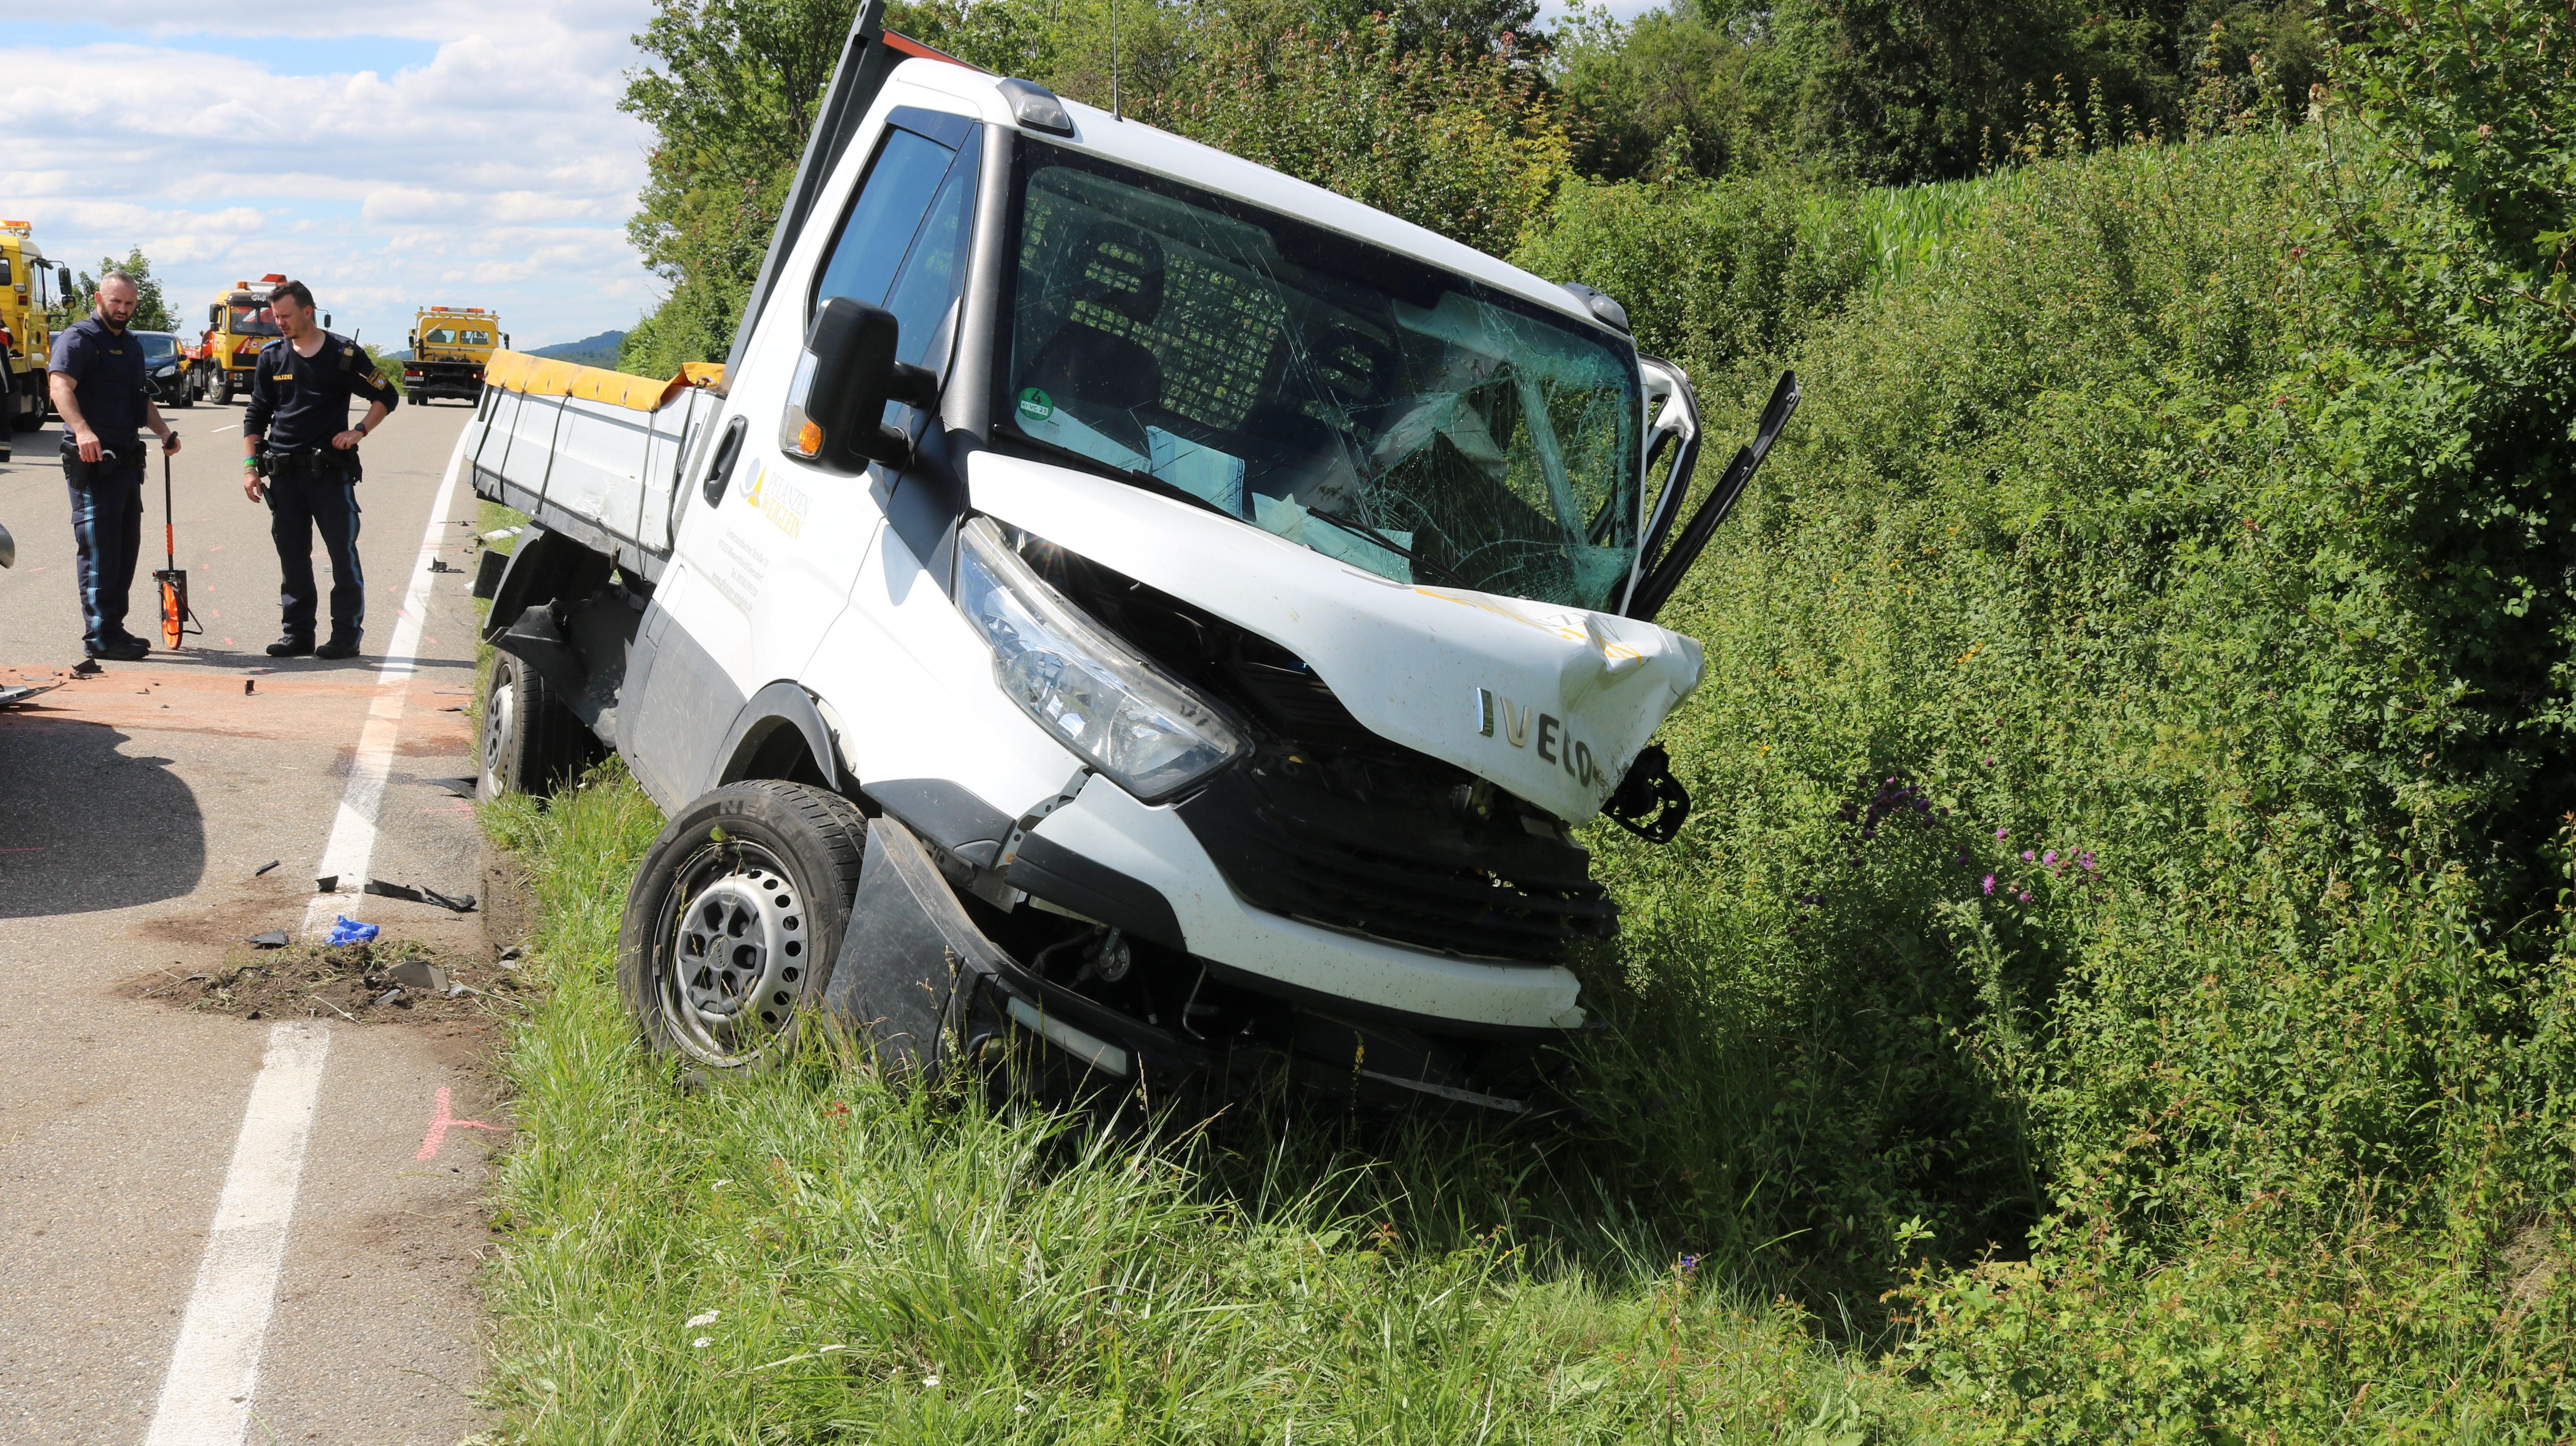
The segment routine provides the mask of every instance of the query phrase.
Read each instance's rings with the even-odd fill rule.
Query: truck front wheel
[[[621,995],[648,1048],[714,1069],[745,1072],[777,1061],[793,1047],[802,1008],[819,1001],[841,944],[864,853],[867,817],[847,798],[809,785],[763,780],[731,784],[701,797],[673,816],[638,868],[621,925],[618,977]]]
[[[229,405],[234,401],[236,389],[232,373],[228,368],[221,372],[218,384],[217,399],[220,404]]]
[[[595,752],[595,737],[559,699],[544,678],[511,653],[496,653],[483,701],[478,796],[488,802],[512,791],[545,797],[588,762]]]

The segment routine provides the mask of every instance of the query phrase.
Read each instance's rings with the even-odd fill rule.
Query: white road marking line
[[[253,1082],[240,1131],[145,1446],[235,1446],[246,1437],[262,1347],[275,1301],[293,1209],[307,1152],[329,1045],[329,1030],[308,1020],[275,1024],[261,1068]]]
[[[376,822],[406,703],[434,576],[428,569],[445,540],[446,516],[455,488],[456,472],[450,469],[433,504],[416,565],[379,673],[376,692],[353,759],[351,774],[315,877],[337,876],[339,887],[335,893],[317,893],[308,903],[303,936],[318,938],[333,926],[340,893],[356,894],[364,888],[376,833]]]

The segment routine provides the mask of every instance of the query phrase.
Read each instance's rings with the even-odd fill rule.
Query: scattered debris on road
[[[259,877],[279,867],[281,861],[273,859],[254,871],[253,877]]]
[[[416,902],[431,903],[460,914],[472,912],[476,906],[476,897],[471,894],[453,897],[426,886],[409,886],[372,878],[362,887],[365,894]]]
[[[273,930],[252,936],[246,941],[252,948],[267,950],[286,948],[290,941],[285,930]]]
[[[355,1024],[469,1021],[491,1016],[489,1000],[507,1004],[523,986],[517,977],[496,967],[475,964],[469,956],[409,939],[343,946],[291,945],[279,951],[236,954],[215,970],[181,975],[167,968],[147,973],[133,983],[135,997],[158,999],[190,1011],[241,1016],[334,1018]]]
[[[12,685],[0,686],[0,709],[18,704],[62,686],[64,679],[57,677],[50,681],[40,684],[21,683]]]
[[[444,969],[434,963],[422,958],[407,958],[396,963],[386,970],[386,977],[400,987],[421,992],[443,994],[448,992],[450,981]]]
[[[338,915],[325,943],[332,946],[368,943],[376,939],[380,932],[380,926],[372,923],[351,920],[345,915]]]
[[[103,671],[95,658],[85,657],[70,669],[72,676],[85,678],[99,676]]]

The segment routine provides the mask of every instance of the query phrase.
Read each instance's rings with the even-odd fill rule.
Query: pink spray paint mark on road
[[[435,1092],[435,1111],[422,1144],[415,1156],[415,1161],[428,1161],[436,1156],[450,1127],[480,1129],[496,1133],[504,1133],[502,1127],[475,1120],[460,1120],[453,1117],[451,1109],[451,1090],[447,1087],[439,1087]]]

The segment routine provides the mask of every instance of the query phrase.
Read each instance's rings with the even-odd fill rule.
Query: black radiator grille
[[[1403,808],[1348,797],[1291,763],[1257,759],[1225,772],[1177,810],[1235,890],[1256,907],[1323,925],[1443,953],[1535,963],[1557,963],[1569,942],[1615,935],[1618,906],[1589,875],[1587,851],[1560,839],[1529,832],[1515,812],[1478,824],[1462,812],[1427,807]]]

